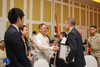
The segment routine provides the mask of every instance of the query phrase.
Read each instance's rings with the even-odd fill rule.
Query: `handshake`
[[[57,52],[59,49],[59,47],[58,46],[54,46],[53,49],[53,51]]]

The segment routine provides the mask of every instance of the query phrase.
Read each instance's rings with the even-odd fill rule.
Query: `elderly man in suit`
[[[46,35],[47,30],[47,26],[43,23],[39,25],[39,33],[36,37],[34,41],[34,42],[36,46],[36,48],[38,59],[44,59],[48,62],[49,62],[49,58],[51,54],[52,56],[51,51],[58,51],[59,49],[60,48],[56,46],[54,47],[50,47],[49,40]]]
[[[66,58],[65,62],[67,66],[65,67],[85,67],[85,61],[83,52],[83,48],[82,39],[80,34],[75,28],[75,20],[70,18],[65,21],[66,26],[66,30],[69,31],[67,42],[67,45],[69,45],[71,49],[71,50]],[[73,60],[74,60],[74,61],[73,62]]]
[[[10,25],[5,33],[4,41],[5,41],[6,50],[7,54],[7,58],[9,58],[11,62],[8,66],[7,64],[7,67],[31,67],[31,64],[28,58],[27,57],[24,43],[22,39],[21,35],[19,31],[19,27],[22,27],[24,22],[24,15],[23,11],[18,8],[13,8],[9,11],[8,16],[8,18],[10,22],[11,25]]]

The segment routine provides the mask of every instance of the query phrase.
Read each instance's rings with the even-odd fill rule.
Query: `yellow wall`
[[[26,15],[27,19],[28,20],[29,20],[29,16],[30,10],[30,0],[27,0],[27,17]]]
[[[24,8],[24,0],[14,0],[14,7],[16,8],[20,8],[22,11]]]
[[[67,21],[68,16],[69,12],[68,14],[68,6],[64,5],[63,6],[63,23],[65,24],[66,19]]]
[[[33,0],[33,9],[32,20],[40,21],[40,5],[41,7],[40,1],[42,0]]]
[[[79,25],[79,8],[74,8],[74,18],[76,22],[76,25]]]
[[[63,0],[64,3],[68,3],[70,1],[66,0]]]
[[[10,0],[7,0],[7,9],[6,13],[7,15],[6,16],[8,17],[8,13],[10,9]]]
[[[57,16],[59,24],[60,22],[61,24],[61,5],[57,3],[55,3],[55,13]]]
[[[79,6],[79,3],[74,2],[75,7],[76,6]]]
[[[2,17],[2,0],[0,0],[0,17]]]
[[[72,6],[70,9],[70,18],[72,18]]]
[[[88,17],[88,10],[87,13],[87,26],[89,26]]]
[[[98,26],[100,29],[100,14],[98,14]]]
[[[64,25],[63,30],[63,32],[67,32],[68,34],[68,31],[66,31],[66,27]]]
[[[9,21],[6,21],[6,30],[7,30],[10,24]]]
[[[94,24],[97,28],[97,13],[94,13]]]
[[[93,12],[90,12],[90,26],[94,25],[93,24]]]
[[[66,32],[66,29],[64,25],[63,30],[63,32]]]
[[[85,10],[81,10],[81,24],[82,26],[86,26],[86,25],[85,16],[86,18],[85,14]]]
[[[46,0],[42,0],[44,1],[43,10],[43,21],[46,22],[51,22],[51,2],[50,2]]]
[[[81,7],[83,8],[87,7],[85,5],[81,4]]]
[[[39,24],[32,24],[32,31],[36,31],[37,35],[39,32]]]

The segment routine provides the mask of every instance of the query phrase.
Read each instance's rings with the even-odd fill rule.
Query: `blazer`
[[[25,46],[23,40],[22,40],[20,32],[16,29],[18,28],[16,28],[12,25],[10,25],[5,33],[4,40],[6,48],[7,58],[11,59],[10,60],[10,65],[6,66],[9,67],[31,67],[31,64],[28,58],[27,57],[25,49]]]
[[[83,52],[83,48],[82,39],[80,33],[74,28],[69,32],[68,36],[67,45],[69,45],[71,49],[71,50],[66,58],[66,61],[70,64],[74,58],[74,60],[73,66],[71,65],[70,67],[85,67],[85,61]]]

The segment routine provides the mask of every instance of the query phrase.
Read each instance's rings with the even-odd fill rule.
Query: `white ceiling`
[[[100,9],[100,3],[95,2],[91,0],[71,0],[74,1],[79,2],[83,4],[84,4],[95,7]]]

